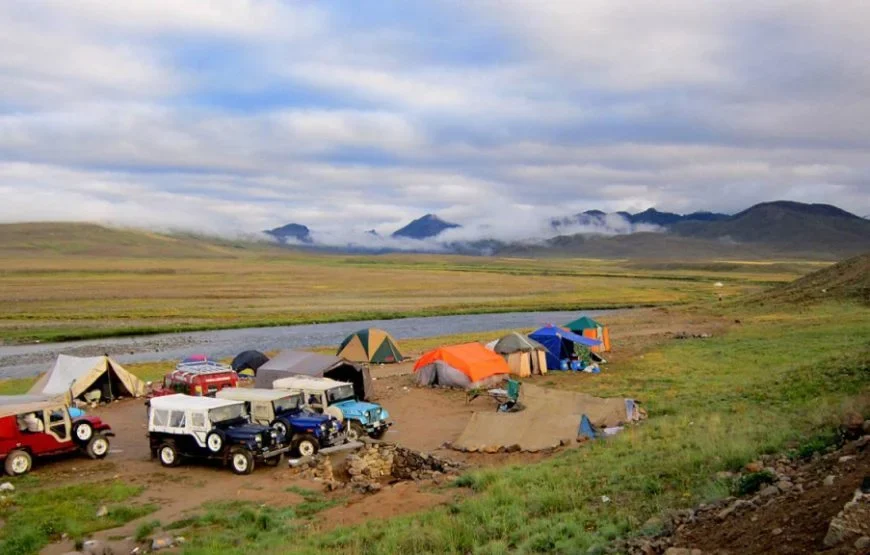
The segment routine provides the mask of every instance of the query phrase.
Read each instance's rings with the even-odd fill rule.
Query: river
[[[178,359],[193,353],[205,353],[214,358],[230,357],[250,348],[262,351],[304,348],[327,345],[337,345],[349,334],[359,329],[374,327],[385,329],[398,340],[408,338],[429,337],[452,334],[481,332],[480,340],[488,341],[496,338],[486,333],[496,330],[538,327],[550,323],[562,324],[583,315],[596,316],[614,311],[522,312],[403,318],[388,320],[374,320],[272,327],[264,327],[164,334],[130,337],[122,337],[55,343],[0,346],[0,377],[7,378],[32,376],[49,369],[59,353],[80,356],[95,356],[107,353],[120,363],[145,362]]]

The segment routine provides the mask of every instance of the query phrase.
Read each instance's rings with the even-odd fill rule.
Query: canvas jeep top
[[[152,398],[149,406],[148,433],[152,454],[157,457],[164,466],[176,466],[183,457],[216,458],[230,464],[233,471],[239,474],[246,474],[253,471],[255,461],[261,461],[268,465],[277,465],[283,453],[289,450],[283,435],[267,426],[251,423],[244,402],[179,394]]]
[[[391,424],[388,420],[389,412],[378,404],[356,400],[353,384],[320,377],[292,376],[273,381],[273,388],[301,393],[306,404],[319,412],[343,418],[345,422],[348,441],[355,441],[364,435],[381,438]]]
[[[320,414],[305,406],[301,393],[284,390],[248,388],[226,388],[217,393],[216,397],[220,399],[228,399],[246,402],[253,420],[260,424],[269,425],[291,438],[293,449],[303,456],[314,455],[320,448],[330,446],[343,442],[342,426],[339,420],[329,415]]]
[[[113,435],[110,426],[95,416],[71,417],[64,398],[56,398],[39,395],[18,395],[14,396],[0,396],[0,460],[5,460],[5,471],[11,475],[19,475],[30,471],[33,456],[54,455],[82,450],[92,458],[104,458],[109,452],[108,436]]]

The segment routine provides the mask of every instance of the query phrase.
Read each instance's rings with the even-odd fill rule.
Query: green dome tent
[[[356,362],[385,363],[401,362],[404,358],[394,339],[385,331],[375,328],[369,328],[355,332],[344,339],[338,349],[337,356]]]

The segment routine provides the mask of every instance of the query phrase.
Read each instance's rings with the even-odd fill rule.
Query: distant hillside
[[[725,220],[706,222],[683,221],[673,225],[670,231],[684,237],[730,241],[737,243],[762,245],[776,250],[793,253],[825,252],[833,256],[845,256],[870,250],[870,222],[834,206],[823,204],[806,204],[787,201],[777,201],[756,205]]]
[[[591,234],[580,234],[556,237],[539,244],[513,244],[504,246],[497,251],[498,256],[548,257],[568,256],[575,257],[603,258],[667,259],[674,260],[722,258],[739,259],[759,259],[775,257],[775,252],[762,246],[745,247],[728,242],[675,236],[667,233],[646,232],[611,236]]]
[[[0,258],[42,256],[47,254],[58,255],[81,255],[118,258],[154,257],[159,258],[228,258],[252,251],[274,249],[263,243],[198,237],[190,235],[172,235],[136,230],[112,228],[94,224],[78,223],[24,223],[20,224],[0,224]]]
[[[856,300],[870,306],[870,251],[802,277],[790,283],[751,297],[747,301],[748,303],[767,302],[780,302],[803,303],[827,300]]]
[[[309,228],[304,225],[294,223],[291,223],[263,232],[283,242],[292,242],[311,243],[313,242],[311,237]]]
[[[661,212],[651,207],[644,211],[634,214],[626,212],[616,212],[615,214],[622,217],[627,223],[635,225],[640,224],[652,225],[666,228],[678,223],[686,221],[716,221],[728,219],[730,215],[710,212],[696,212],[684,215],[668,212]],[[599,210],[588,210],[566,218],[554,219],[550,222],[554,229],[574,224],[583,225],[603,225],[609,213]]]
[[[426,215],[413,221],[407,225],[396,231],[391,236],[396,237],[418,239],[426,239],[434,237],[448,229],[462,227],[457,224],[444,221],[434,214],[426,214]]]

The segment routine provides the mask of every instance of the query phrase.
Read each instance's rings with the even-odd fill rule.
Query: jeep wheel
[[[280,434],[283,434],[286,438],[288,434],[288,426],[284,421],[280,419],[276,419],[276,420],[272,422],[271,426],[274,430]]]
[[[282,454],[279,454],[272,457],[266,458],[263,459],[263,463],[267,466],[274,467],[278,466],[280,463],[282,458]]]
[[[5,463],[5,470],[8,475],[13,476],[19,476],[27,473],[31,469],[32,461],[31,456],[26,451],[20,450],[13,450],[7,457]]]
[[[165,443],[158,448],[158,457],[162,465],[166,467],[174,467],[180,464],[180,458],[175,446],[169,443]]]
[[[388,427],[384,426],[371,434],[372,437],[379,440],[382,439],[388,430]]]
[[[86,452],[89,457],[93,459],[101,459],[106,457],[110,448],[109,440],[104,434],[97,434],[89,441],[86,447]]]
[[[206,443],[208,450],[214,453],[218,453],[222,450],[224,443],[224,439],[223,434],[220,430],[216,430],[209,433],[206,438]]]
[[[349,421],[347,428],[347,441],[358,441],[365,436],[366,436],[366,432],[362,425],[357,421]]]
[[[317,453],[319,446],[318,440],[313,436],[305,434],[294,439],[293,444],[293,449],[300,457],[309,457],[314,455]]]
[[[230,452],[229,462],[234,473],[241,475],[253,473],[254,468],[254,460],[253,456],[249,450],[235,446]]]
[[[73,432],[76,439],[80,442],[85,445],[93,438],[94,432],[92,425],[88,422],[80,422],[75,425]]]

